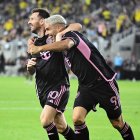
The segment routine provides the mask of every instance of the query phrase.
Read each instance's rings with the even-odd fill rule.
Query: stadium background
[[[11,0],[10,2],[7,0],[0,0],[0,127],[0,139],[10,140],[8,139],[16,140],[23,139],[44,139],[47,137],[41,128],[39,122],[39,114],[41,109],[37,100],[35,97],[34,82],[34,78],[28,76],[26,72],[26,65],[27,55],[26,51],[27,47],[26,40],[32,35],[27,24],[29,14],[34,7],[47,7],[51,12],[51,14],[56,14],[58,13],[64,16],[68,21],[68,23],[77,22],[81,23],[83,26],[83,32],[88,38],[99,50],[105,58],[108,64],[118,73],[117,80],[119,80],[119,84],[121,89],[122,102],[124,106],[124,115],[133,126],[134,124],[134,130],[137,140],[139,140],[140,136],[138,132],[140,132],[139,113],[140,105],[139,101],[140,97],[140,81],[139,83],[140,77],[140,4],[139,0]],[[101,131],[105,133],[105,140],[115,140],[111,135],[119,137],[110,126],[104,112],[99,110],[98,113],[89,116],[87,120],[91,130],[91,139],[102,140],[102,135],[98,133]],[[72,102],[74,99],[76,92],[77,79],[71,79],[71,95],[66,114],[71,125],[72,125],[70,117],[72,113]],[[71,73],[70,74],[70,78],[76,78]],[[99,118],[99,121],[95,118]]]

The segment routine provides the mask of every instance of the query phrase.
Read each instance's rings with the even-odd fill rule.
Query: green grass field
[[[39,118],[41,110],[40,105],[36,96],[34,82],[30,83],[26,81],[23,77],[15,77],[11,78],[7,77],[0,77],[0,140],[47,140],[48,138],[45,131],[41,127]],[[120,90],[122,107],[123,111],[123,115],[126,121],[132,126],[135,136],[135,140],[140,140],[140,82],[119,81]],[[119,133],[112,127],[107,118],[105,112],[101,108],[97,107],[98,111],[95,113],[91,111],[86,120],[90,131],[90,140],[121,140]],[[71,80],[71,93],[70,98],[65,115],[68,123],[73,127],[72,120],[72,112],[73,102],[76,95],[77,85],[77,80]],[[60,140],[64,140],[64,138],[60,136]]]

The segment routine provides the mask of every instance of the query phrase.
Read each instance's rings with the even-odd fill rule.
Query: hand
[[[28,48],[27,52],[31,54],[35,54],[39,52],[38,49],[39,48],[34,45],[35,38],[32,38],[28,39],[28,43],[27,41]]]
[[[36,62],[36,58],[32,58],[28,60],[27,65],[27,71],[31,71],[35,68]]]
[[[27,52],[31,54],[32,56],[32,54],[36,54],[40,52],[39,47],[35,46],[34,44],[30,44],[30,46],[28,43],[28,48]]]
[[[34,44],[35,39],[33,38],[29,38],[28,41],[28,43],[26,44],[30,45]]]

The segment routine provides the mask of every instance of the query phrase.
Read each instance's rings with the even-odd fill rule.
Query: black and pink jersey
[[[37,57],[36,72],[36,77],[35,75],[36,81],[36,88],[38,96],[42,97],[43,96],[48,93],[48,91],[58,85],[69,85],[69,81],[64,62],[63,55],[61,52],[53,52],[47,51],[45,52],[39,52],[41,53],[33,56],[32,57]],[[48,37],[46,36],[45,36],[41,38],[36,38],[36,40],[34,44],[37,46],[40,46],[49,43]]]
[[[106,63],[105,59],[103,57],[93,44],[83,35],[81,33],[73,31],[74,32],[70,31],[71,32],[67,32],[63,37],[63,40],[67,38],[68,38],[74,41],[74,46],[67,51],[63,52],[66,56],[65,60],[66,59],[68,63],[68,64],[73,72],[78,78],[79,82],[79,84],[88,86],[92,86],[93,83],[100,77],[106,81],[111,81],[115,78],[116,74]]]

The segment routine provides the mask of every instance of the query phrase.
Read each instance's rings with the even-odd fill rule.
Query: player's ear
[[[40,23],[42,26],[45,22],[45,19],[42,18],[40,21]]]

